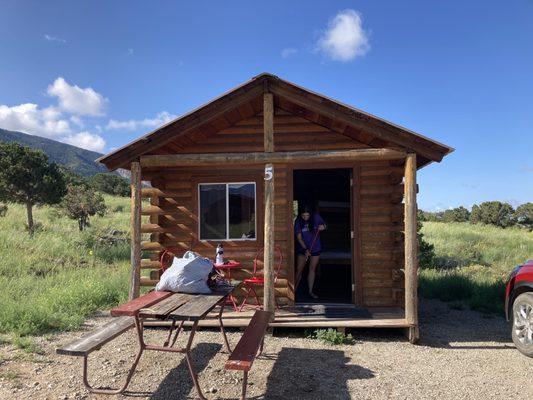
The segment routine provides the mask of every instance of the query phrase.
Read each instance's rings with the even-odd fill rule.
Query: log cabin
[[[258,292],[265,309],[276,312],[272,326],[309,327],[382,327],[405,328],[411,343],[419,337],[417,305],[417,170],[433,162],[439,162],[454,149],[407,129],[264,72],[211,101],[99,159],[109,170],[124,169],[131,171],[131,298],[138,296],[141,286],[153,287],[157,283],[161,252],[166,249],[193,250],[212,259],[218,244],[223,243],[226,258],[239,261],[242,267],[231,278],[242,279],[252,275],[253,261],[259,251],[266,284]],[[327,223],[327,230],[320,234],[323,247],[315,285],[318,300],[306,296],[305,281],[295,288],[295,247],[294,220],[302,204],[311,204]],[[246,326],[251,312],[225,312],[225,323],[230,326]]]

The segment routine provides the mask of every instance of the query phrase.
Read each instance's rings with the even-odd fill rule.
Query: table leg
[[[195,321],[192,326],[188,342],[185,351],[185,355],[189,370],[196,390],[198,395],[201,400],[207,400],[203,395],[198,381],[198,377],[193,365],[191,357],[190,350],[198,324],[198,321]]]
[[[173,320],[169,329],[169,332],[167,338],[164,343],[163,346],[163,347],[167,347],[169,344],[170,340],[172,336],[173,331],[175,328],[175,320]]]
[[[222,320],[222,316],[226,302],[225,298],[221,303],[220,305],[220,309],[218,317],[219,321],[220,330],[223,337],[227,352],[231,354],[231,349],[229,344]]]
[[[139,361],[146,346],[143,339],[143,333],[142,335],[143,327],[142,323],[137,316],[135,316],[135,324],[138,337],[139,345],[139,349],[136,356],[134,361],[128,372],[126,379],[122,387],[118,389],[103,389],[95,388],[90,385],[88,377],[88,357],[86,354],[83,359],[83,382],[88,391],[92,393],[99,394],[118,394],[123,393],[128,386],[135,371]]]
[[[95,394],[118,394],[123,393],[128,386],[135,371],[138,363],[140,359],[143,352],[143,348],[140,348],[132,365],[128,373],[125,381],[122,387],[118,389],[105,389],[95,388],[90,385],[88,378],[88,358],[86,354],[83,359],[83,382],[88,391]]]
[[[181,321],[181,322],[175,333],[174,337],[170,346],[171,347],[173,347],[174,346],[183,326],[185,321]]]
[[[248,375],[248,371],[244,370],[246,371],[243,371],[243,380],[241,396],[241,400],[245,400],[246,398],[247,385]]]

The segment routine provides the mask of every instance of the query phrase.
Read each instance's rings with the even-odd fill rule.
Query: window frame
[[[257,209],[257,183],[254,181],[246,181],[232,182],[225,181],[223,182],[197,182],[197,192],[198,194],[197,199],[198,221],[197,230],[198,228],[198,240],[201,242],[207,242],[218,241],[233,242],[237,241],[244,242],[252,242],[258,240],[257,224],[258,220]],[[254,226],[255,238],[229,238],[230,231],[229,222],[229,185],[243,185],[245,184],[249,184],[253,185],[254,195]],[[226,207],[225,213],[226,233],[226,237],[217,239],[215,238],[201,238],[201,192],[200,187],[206,185],[225,185],[225,191]]]

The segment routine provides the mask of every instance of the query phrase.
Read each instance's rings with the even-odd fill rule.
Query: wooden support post
[[[276,305],[275,294],[274,249],[275,245],[274,240],[274,227],[275,223],[274,218],[274,168],[273,164],[265,164],[265,173],[264,204],[265,208],[264,219],[264,277],[265,281],[264,286],[263,301],[264,309],[272,313],[272,321],[274,318]],[[271,93],[265,92],[263,96],[263,119],[264,141],[264,153],[272,153],[274,150],[274,111],[273,96]]]
[[[416,162],[416,154],[407,154],[405,165],[404,186],[404,202],[405,212],[404,216],[405,242],[405,316],[406,320],[411,326],[408,332],[408,338],[411,343],[416,343],[419,338],[418,315],[418,298],[417,294],[418,278],[417,272],[418,268],[418,262],[417,217],[417,210],[416,195],[417,191],[416,176],[417,167]]]
[[[141,256],[141,168],[139,162],[132,162],[131,165],[131,243],[131,282],[129,294],[129,300],[139,297],[140,278]]]
[[[265,176],[264,199],[265,206],[264,219],[264,286],[263,301],[264,309],[273,313],[272,318],[274,315],[276,306],[274,284],[275,286],[274,277],[274,196],[274,168],[272,164],[265,165]]]
[[[274,128],[273,124],[274,118],[273,119],[274,113],[273,94],[269,93],[264,94],[263,114],[264,136],[264,152],[270,153],[274,151]]]

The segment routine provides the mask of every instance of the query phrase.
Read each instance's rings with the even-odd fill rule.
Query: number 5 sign
[[[269,164],[265,166],[265,175],[264,180],[267,181],[268,181],[272,180],[274,173],[273,166]]]

